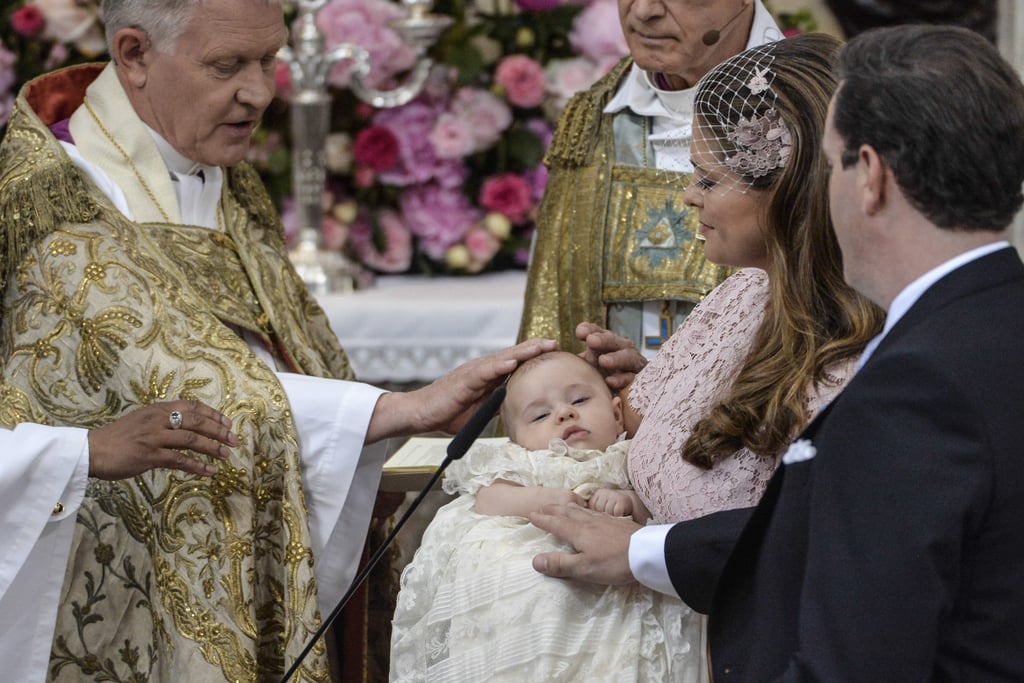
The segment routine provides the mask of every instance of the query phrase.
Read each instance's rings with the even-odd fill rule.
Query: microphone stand
[[[310,651],[342,612],[344,608],[383,556],[398,533],[434,486],[449,465],[464,456],[497,411],[505,397],[506,389],[504,383],[495,390],[452,439],[446,450],[446,457],[425,486],[411,503],[377,550],[372,555],[365,566],[356,576],[339,602],[309,640],[294,662],[281,679],[280,683],[287,683],[298,669]]]

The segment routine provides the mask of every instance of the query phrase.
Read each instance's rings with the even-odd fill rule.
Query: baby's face
[[[622,413],[618,396],[613,398],[599,373],[580,358],[568,353],[559,353],[529,368],[510,382],[505,407],[505,422],[512,440],[530,450],[546,449],[552,439],[561,439],[574,448],[604,450],[616,441],[622,430]]]

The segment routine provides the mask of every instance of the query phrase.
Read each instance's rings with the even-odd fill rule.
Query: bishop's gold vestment
[[[697,239],[697,213],[685,207],[681,198],[691,175],[655,169],[648,137],[650,121],[627,110],[614,115],[602,111],[633,64],[628,58],[590,89],[573,97],[562,116],[546,159],[550,174],[538,217],[519,338],[543,337],[556,339],[564,349],[579,349],[573,330],[578,323],[588,321],[608,326],[611,306],[644,301],[682,301],[683,315],[732,271],[705,261],[702,242]],[[671,316],[667,334],[673,332],[682,319]]]
[[[79,515],[58,616],[50,670],[51,679],[65,681],[277,681],[318,625],[317,591],[294,423],[281,383],[228,324],[257,334],[282,365],[297,373],[347,379],[352,373],[324,315],[288,262],[276,213],[255,172],[244,163],[227,170],[221,204],[223,231],[151,220],[129,221],[73,163],[47,127],[71,115],[101,67],[91,65],[61,71],[29,83],[19,96],[0,153],[0,284],[4,288],[0,322],[0,351],[6,359],[3,378],[37,420],[62,425],[97,427],[142,405],[177,398],[203,400],[229,416],[242,443],[214,478],[199,478],[174,471],[153,471],[123,482],[91,481]],[[297,680],[327,680],[323,647],[317,646]],[[134,124],[113,128],[128,147],[146,133]],[[102,120],[115,114],[96,105]]]

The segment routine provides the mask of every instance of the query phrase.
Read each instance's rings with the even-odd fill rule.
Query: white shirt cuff
[[[656,591],[678,598],[679,596],[672,584],[665,559],[665,543],[667,535],[673,524],[649,525],[633,533],[629,545],[629,563],[632,574],[640,583]]]

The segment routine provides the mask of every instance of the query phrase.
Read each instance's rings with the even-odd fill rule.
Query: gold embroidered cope
[[[242,443],[216,476],[204,480],[173,471],[154,471],[122,483],[91,481],[81,508],[61,600],[51,662],[51,679],[277,681],[320,622],[296,432],[284,392],[275,376],[225,322],[256,332],[292,372],[347,379],[353,375],[324,314],[287,261],[280,223],[256,173],[244,164],[228,170],[222,199],[225,233],[167,223],[134,223],[126,219],[71,162],[25,96],[34,85],[46,94],[80,100],[83,94],[44,80],[70,76],[59,72],[27,86],[18,98],[0,154],[1,285],[6,283],[0,321],[0,351],[5,357],[3,396],[17,398],[20,412],[45,423],[97,427],[144,404],[178,398],[204,400],[230,417]],[[297,680],[325,681],[328,673],[323,647],[316,647]],[[127,137],[140,131],[107,126]]]

